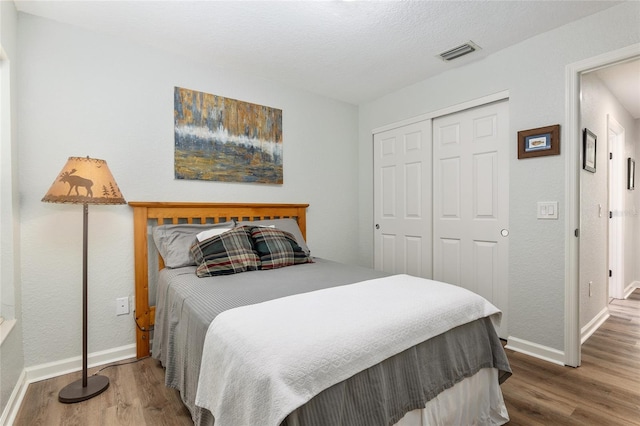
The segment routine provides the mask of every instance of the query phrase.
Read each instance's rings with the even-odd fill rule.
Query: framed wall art
[[[553,125],[545,127],[521,131],[518,132],[518,159],[554,155],[560,155],[560,125]]]
[[[597,136],[592,132],[588,129],[586,127],[583,131],[583,169],[589,172],[594,173],[596,172],[596,160]]]
[[[198,91],[175,87],[174,92],[174,124],[175,146],[174,171],[176,179],[273,184],[283,184],[283,161],[282,110]]]
[[[630,190],[634,190],[635,184],[635,160],[629,157],[627,161],[627,189]]]

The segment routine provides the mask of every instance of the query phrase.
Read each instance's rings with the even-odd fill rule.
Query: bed
[[[493,325],[501,316],[495,307],[457,287],[407,276],[389,274],[312,257],[306,246],[306,204],[253,204],[130,202],[134,212],[136,336],[138,358],[151,355],[166,368],[165,384],[178,390],[196,425],[235,425],[350,425],[503,424],[509,420],[499,386],[510,374],[509,365]],[[184,266],[163,250],[159,257],[155,249],[159,244],[158,233],[183,227],[234,229],[196,244],[201,247],[223,235],[253,233],[259,237],[285,229],[309,259],[286,267],[244,270],[239,273],[203,277],[212,265],[202,270],[203,259]],[[433,304],[434,319],[423,319],[425,307]],[[281,261],[274,256],[263,258],[264,266]],[[438,311],[447,299],[455,308]],[[416,317],[407,325],[409,313]],[[172,267],[164,267],[167,259]]]

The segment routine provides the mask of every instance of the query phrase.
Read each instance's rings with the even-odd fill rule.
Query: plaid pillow
[[[196,235],[204,230],[215,229],[223,231],[229,230],[237,226],[233,220],[216,224],[183,224],[161,225],[153,228],[153,238],[156,246],[164,262],[164,266],[168,268],[177,268],[196,264],[190,252],[190,248],[196,241]]]
[[[196,273],[198,277],[222,275],[232,274],[247,271],[256,270],[260,269],[260,259],[253,249],[250,230],[250,227],[238,227],[195,244],[191,247],[191,251],[196,261],[197,265]]]
[[[298,245],[293,235],[289,233],[276,228],[264,227],[255,227],[251,229],[251,235],[255,249],[260,257],[261,265],[261,269],[275,269],[296,264],[309,263],[313,263],[311,257],[304,252],[302,248]]]

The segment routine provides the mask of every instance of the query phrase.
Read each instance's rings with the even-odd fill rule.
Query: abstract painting
[[[174,91],[175,179],[274,184],[283,184],[282,139],[282,110],[182,88],[175,87]]]

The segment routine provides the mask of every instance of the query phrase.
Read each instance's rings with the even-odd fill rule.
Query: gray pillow
[[[193,244],[197,242],[196,235],[204,230],[215,228],[220,228],[231,229],[235,227],[235,221],[229,221],[216,224],[189,224],[161,225],[153,228],[153,238],[158,251],[162,257],[167,268],[176,268],[186,266],[197,265],[192,255],[190,249]]]
[[[297,243],[306,255],[310,255],[310,251],[302,234],[296,220],[291,218],[283,218],[281,219],[272,219],[252,221],[237,222],[237,226],[271,226],[291,234],[295,237]]]

